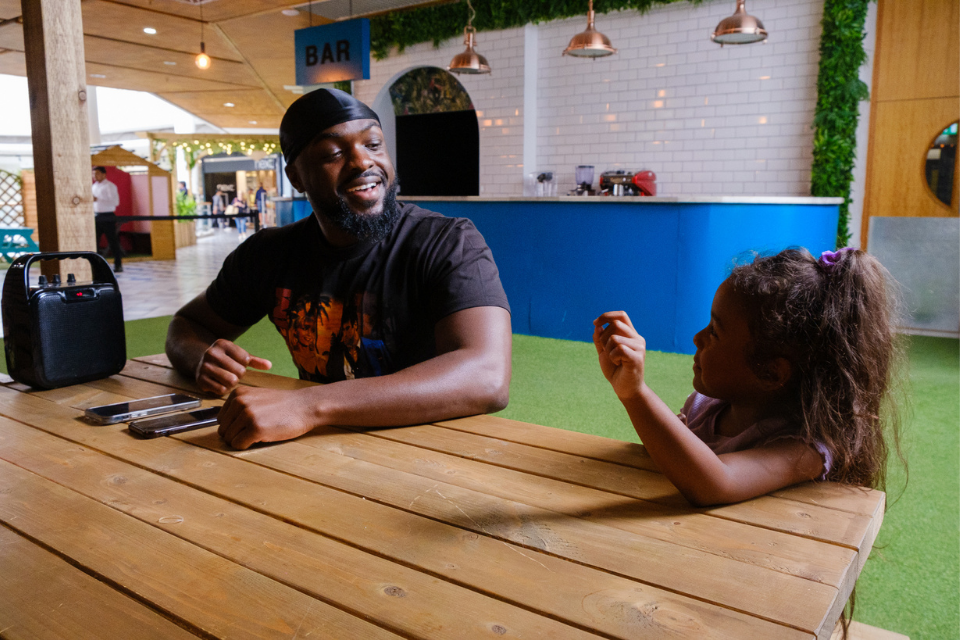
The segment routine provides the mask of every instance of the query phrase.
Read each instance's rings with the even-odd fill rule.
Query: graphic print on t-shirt
[[[291,301],[291,289],[277,288],[276,293],[276,304],[271,314],[271,319],[285,340],[294,361],[306,379],[324,382],[383,375],[390,372],[390,354],[378,330],[375,296],[358,292],[352,300],[342,301],[327,295],[303,295]]]

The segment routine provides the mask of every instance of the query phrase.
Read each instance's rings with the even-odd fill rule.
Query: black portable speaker
[[[107,377],[122,371],[126,361],[125,337],[121,296],[117,282],[106,261],[94,252],[51,252],[20,256],[12,263],[4,279],[0,309],[3,321],[5,354],[9,374],[14,380],[35,387],[50,389]],[[29,267],[37,260],[86,259],[92,266],[93,283],[76,284],[70,277],[65,285],[61,285],[58,278],[52,283],[29,287]]]

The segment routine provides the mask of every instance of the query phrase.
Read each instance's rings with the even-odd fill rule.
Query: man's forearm
[[[192,379],[196,377],[197,369],[204,353],[216,339],[213,333],[199,325],[179,315],[175,315],[169,326],[165,347],[165,351],[173,366],[182,374]]]
[[[505,407],[509,398],[510,364],[488,354],[454,351],[386,376],[343,381],[304,390],[304,399],[310,398],[314,426],[329,425],[380,427],[399,426],[493,412]]]

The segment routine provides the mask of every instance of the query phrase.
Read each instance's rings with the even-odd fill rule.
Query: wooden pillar
[[[95,251],[94,223],[82,22],[80,0],[22,0],[23,26],[32,129],[40,247],[42,251]],[[85,261],[74,264],[61,263],[62,277],[69,271],[87,280],[91,273]],[[58,272],[49,262],[43,272]]]

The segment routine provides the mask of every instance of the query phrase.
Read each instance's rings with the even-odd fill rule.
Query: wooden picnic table
[[[329,427],[292,441],[235,452],[224,446],[212,428],[151,440],[136,440],[123,425],[93,426],[80,417],[86,407],[196,387],[173,370],[164,355],[131,360],[119,376],[61,389],[37,392],[11,381],[0,388],[0,635],[5,638],[552,638],[828,638],[870,551],[883,517],[884,493],[825,483],[807,483],[739,504],[710,509],[692,509],[653,465],[640,445],[488,416],[364,432]],[[251,370],[244,384],[291,389],[311,384]]]

